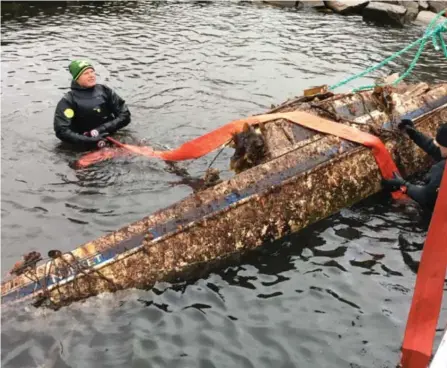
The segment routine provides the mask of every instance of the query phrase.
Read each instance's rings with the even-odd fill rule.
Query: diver
[[[74,60],[70,64],[68,69],[72,76],[71,90],[64,95],[57,105],[54,117],[54,128],[55,134],[61,141],[77,145],[85,146],[90,148],[95,147],[102,147],[106,145],[104,140],[105,136],[111,134],[128,125],[131,121],[131,114],[124,100],[110,88],[104,85],[96,83],[96,76],[94,67],[90,62],[82,60]]]
[[[418,185],[412,184],[404,180],[398,173],[394,172],[394,178],[390,179],[383,179],[382,184],[385,189],[391,191],[401,190],[418,203],[425,209],[433,211],[434,209],[446,162],[447,152],[447,123],[441,124],[437,131],[435,139],[431,138],[416,130],[413,121],[409,119],[404,119],[399,123],[398,128],[405,131],[412,140],[417,145],[433,158],[436,162],[429,171],[425,179],[425,185]]]

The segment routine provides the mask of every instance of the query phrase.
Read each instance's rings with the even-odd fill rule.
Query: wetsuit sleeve
[[[445,164],[445,162],[440,162],[432,167],[429,173],[429,180],[427,184],[422,186],[418,185],[414,185],[407,182],[406,184],[408,197],[410,197],[421,205],[428,208],[433,209],[437,199],[439,187],[441,182]]]
[[[106,90],[108,104],[115,117],[114,119],[101,125],[96,129],[100,133],[113,133],[129,124],[131,120],[131,115],[129,110],[124,100],[110,88],[105,87],[105,92]]]
[[[97,141],[97,139],[90,137],[88,137],[78,133],[72,129],[72,120],[74,116],[74,108],[72,104],[64,97],[59,102],[56,108],[54,119],[54,130],[56,135],[61,141],[74,144],[91,144]]]
[[[441,152],[439,148],[434,144],[434,139],[427,136],[413,128],[407,128],[407,132],[409,136],[413,141],[417,145],[435,160],[438,161],[442,159]]]

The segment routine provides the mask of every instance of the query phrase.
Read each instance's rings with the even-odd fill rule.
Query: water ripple
[[[173,185],[179,178],[160,162],[137,157],[127,157],[75,172],[69,165],[81,155],[59,145],[52,131],[54,107],[70,83],[67,67],[72,57],[92,58],[100,81],[116,89],[131,107],[133,121],[125,133],[126,140],[170,148],[238,117],[261,112],[273,104],[297,95],[306,87],[321,84],[332,84],[387,57],[421,35],[422,27],[384,28],[362,22],[361,17],[342,17],[303,10],[280,9],[256,3],[216,2],[139,2],[81,3],[49,6],[29,5],[23,11],[7,10],[2,3],[2,92],[2,268],[7,269],[27,250],[71,249],[77,245],[115,229],[182,198],[193,191],[185,185]],[[55,312],[22,307],[2,312],[2,366],[7,367],[168,367],[273,367],[392,367],[397,362],[413,286],[427,225],[416,207],[394,205],[386,198],[377,196],[359,205],[349,208],[293,236],[271,244],[226,264],[200,279],[173,284],[159,283],[151,291],[129,290],[100,296]],[[447,63],[430,47],[422,56],[411,79],[434,82],[447,80]],[[411,62],[412,54],[402,56],[372,77],[403,69]],[[213,157],[207,157],[184,166],[194,175],[202,174]],[[229,152],[224,151],[215,164],[227,176]],[[347,88],[371,82],[370,76],[351,83]]]

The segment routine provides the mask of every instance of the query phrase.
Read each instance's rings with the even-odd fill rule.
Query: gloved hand
[[[99,136],[99,134],[98,130],[94,129],[95,130],[92,130],[89,132],[91,137],[95,137]]]
[[[94,130],[84,132],[83,135],[88,137],[92,137],[103,136],[108,135],[108,133],[103,131],[99,128],[97,129],[92,129]]]
[[[406,181],[402,178],[398,172],[394,172],[393,174],[393,178],[391,179],[382,179],[382,184],[383,188],[392,192],[399,190],[402,186],[406,186]]]
[[[106,145],[107,144],[105,140],[101,140],[97,142],[97,147],[100,148],[104,148]]]
[[[402,119],[400,123],[397,125],[398,129],[406,131],[409,129],[414,129],[414,122],[410,119]]]
[[[105,133],[94,136],[90,136],[89,132],[85,132],[83,135],[85,136],[84,140],[87,144],[88,143],[96,144],[98,148],[101,148],[105,146],[106,144],[106,142],[104,138],[109,134],[107,133]]]

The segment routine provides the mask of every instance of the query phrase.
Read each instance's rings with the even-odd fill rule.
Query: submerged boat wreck
[[[13,269],[11,278],[1,283],[2,304],[13,304],[24,301],[56,308],[103,292],[135,287],[146,288],[161,280],[190,277],[233,255],[258,247],[265,243],[302,229],[381,190],[381,168],[375,150],[348,138],[352,135],[372,137],[383,145],[383,149],[396,164],[402,175],[406,177],[426,169],[430,163],[430,158],[395,127],[401,118],[412,118],[417,128],[432,136],[440,124],[447,119],[447,83],[432,85],[424,83],[408,85],[402,83],[395,87],[385,86],[357,93],[335,94],[323,89],[308,90],[303,96],[287,102],[264,114],[235,122],[224,131],[231,136],[235,152],[230,164],[236,174],[229,180],[221,181],[212,175],[206,186],[173,205],[109,234],[87,243],[67,253],[54,250],[48,253],[49,260],[43,261],[38,253],[31,254]],[[323,132],[330,122],[336,125],[339,136]]]

